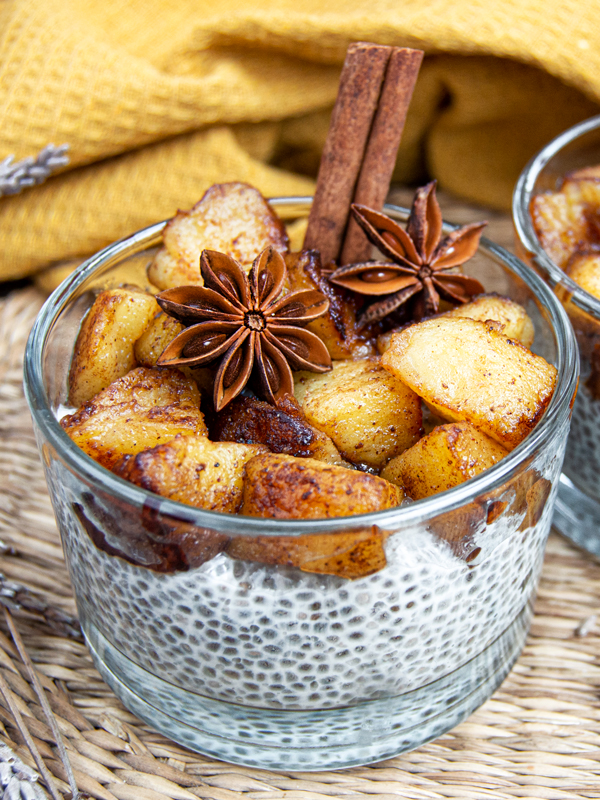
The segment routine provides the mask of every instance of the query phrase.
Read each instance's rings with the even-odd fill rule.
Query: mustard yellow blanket
[[[52,177],[40,185],[0,197],[0,280],[28,275],[53,262],[79,258],[128,233],[192,205],[212,182],[236,180],[251,182],[268,195],[311,192],[345,51],[351,41],[361,40],[422,48],[426,52],[399,155],[396,179],[412,183],[432,174],[450,192],[497,207],[508,207],[513,184],[525,161],[556,133],[600,110],[600,0],[562,0],[557,4],[535,0],[193,0],[0,0],[0,169],[10,190],[11,164],[39,154],[47,144],[68,145],[69,163],[60,167],[61,157],[45,164]]]

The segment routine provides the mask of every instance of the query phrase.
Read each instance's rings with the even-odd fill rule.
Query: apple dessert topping
[[[386,332],[394,318],[382,316],[373,326],[356,321],[364,295],[329,283],[316,251],[282,252],[264,237],[265,201],[256,201],[256,190],[233,183],[211,188],[197,206],[209,230],[179,253],[175,221],[164,229],[172,266],[197,256],[199,266],[196,283],[166,288],[156,295],[131,286],[101,291],[81,324],[69,375],[69,402],[79,410],[61,420],[63,429],[83,451],[122,478],[166,498],[211,511],[279,519],[313,519],[351,516],[398,507],[452,488],[493,466],[524,439],[541,417],[553,393],[556,369],[530,350],[534,326],[523,308],[510,299],[482,292],[479,282],[451,271],[475,249],[481,226],[470,226],[438,244],[441,230],[433,186],[419,192],[413,208],[411,238],[381,214],[360,212],[377,229],[382,251],[400,261],[400,243],[416,240],[412,260],[445,265],[434,280],[405,267],[388,266],[427,300],[411,307],[417,313],[436,309],[437,288],[456,307]],[[199,548],[208,558],[220,551],[244,559],[355,578],[384,566],[386,533],[371,525],[342,534],[247,537],[218,535],[218,546]],[[431,530],[451,543],[469,536],[485,509],[473,503],[472,513]],[[251,194],[256,221],[248,214],[240,221],[234,213],[245,191]],[[237,240],[253,242],[258,251],[239,262],[232,254]],[[149,267],[149,277],[155,275],[156,260],[166,264],[164,247]],[[357,280],[370,282],[367,265],[362,263]],[[378,277],[388,269],[387,262],[373,262]],[[174,524],[168,543],[184,536]],[[427,210],[425,223],[415,211],[415,207]],[[213,540],[204,528],[202,542]],[[211,249],[215,240],[224,252]]]
[[[148,277],[152,284],[162,290],[183,285],[204,285],[199,268],[200,253],[209,243],[211,248],[233,258],[248,272],[258,253],[270,246],[283,254],[289,250],[289,240],[285,227],[258,190],[243,183],[214,184],[208,189],[198,203],[188,211],[180,211],[167,223],[163,235],[163,247],[159,250],[148,269]]]
[[[570,262],[582,253],[597,254],[600,247],[600,166],[573,171],[566,174],[555,191],[540,192],[532,197],[530,211],[534,229],[541,245],[555,263],[569,274]]]
[[[381,360],[382,366],[408,385],[441,417],[453,421],[467,421],[509,450],[517,446],[536,425],[552,397],[557,373],[556,368],[518,342],[507,337],[490,324],[467,318],[447,315],[422,321],[395,334]]]
[[[600,300],[600,165],[582,168],[568,173],[561,179],[556,190],[541,192],[532,197],[529,209],[534,230],[541,245],[553,262],[583,290],[593,297]],[[600,399],[600,356],[599,329],[597,320],[576,304],[567,288],[558,284],[555,291],[565,306],[573,324],[582,356],[589,361],[590,374],[586,377],[584,368],[585,385],[595,400]]]

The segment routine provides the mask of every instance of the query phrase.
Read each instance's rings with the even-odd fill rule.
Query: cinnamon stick
[[[320,250],[323,265],[338,259],[351,203],[379,98],[387,64],[391,54],[390,47],[360,42],[352,44],[348,48],[328,134],[321,159],[315,194],[303,248]]]
[[[394,48],[389,59],[379,100],[354,193],[353,202],[364,205],[381,212],[387,195],[407,114],[423,55],[422,51],[405,48]],[[348,223],[339,261],[340,265],[366,261],[370,257],[372,246],[356,221],[350,216]]]
[[[303,248],[320,250],[322,263],[350,263],[368,258],[370,246],[354,221],[349,219],[351,203],[356,201],[381,211],[387,193],[408,108],[423,55],[422,51],[363,43],[349,45],[340,80],[340,84],[328,134],[321,160],[314,199]]]

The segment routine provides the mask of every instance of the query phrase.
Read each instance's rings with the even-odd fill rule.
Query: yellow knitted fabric
[[[423,48],[427,53],[413,100],[398,161],[397,179],[412,182],[431,174],[453,193],[498,207],[507,207],[515,178],[528,158],[556,133],[600,110],[600,0],[563,0],[559,5],[537,0],[272,0],[42,0],[0,0],[0,158],[34,156],[48,143],[69,145],[70,164],[42,185],[0,199],[0,280],[27,275],[52,262],[81,257],[128,233],[192,205],[213,181],[245,180],[269,195],[310,192],[346,48],[351,41],[361,40]]]

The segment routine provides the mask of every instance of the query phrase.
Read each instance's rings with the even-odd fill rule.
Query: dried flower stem
[[[5,607],[5,618],[14,642],[21,658],[27,669],[32,685],[41,705],[54,737],[68,780],[72,795],[72,800],[78,800],[79,796],[78,788],[62,737],[55,718],[36,672],[11,615]]]
[[[64,800],[57,787],[52,775],[46,766],[33,739],[26,726],[9,685],[0,671],[0,690],[13,716],[15,723],[25,742],[54,800]]]
[[[39,783],[39,775],[16,755],[11,748],[4,744],[0,744],[0,790],[2,794],[2,800],[47,800],[47,796]]]
[[[9,156],[0,162],[0,197],[18,194],[27,188],[43,183],[53,172],[69,163],[69,159],[66,154],[70,146],[66,144],[57,147],[53,144],[49,144],[34,158],[30,156],[15,163],[13,154]]]
[[[23,585],[5,580],[4,576],[0,573],[0,604],[12,611],[22,610],[35,615],[43,617],[44,621],[59,635],[78,640],[83,640],[79,623],[76,617],[61,609],[50,605],[42,598],[33,593]]]

